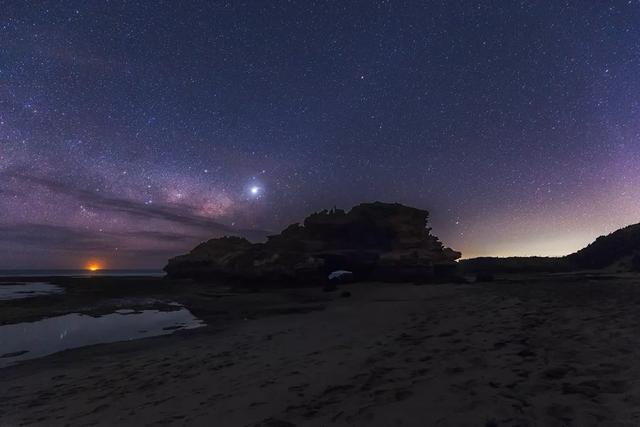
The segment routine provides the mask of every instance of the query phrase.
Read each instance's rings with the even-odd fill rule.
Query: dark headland
[[[357,205],[347,212],[340,209],[317,212],[305,218],[302,224],[292,224],[280,233],[269,237],[266,243],[251,243],[245,239],[237,237],[226,237],[210,240],[197,246],[188,254],[172,258],[164,269],[170,277],[218,280],[265,285],[307,285],[323,283],[333,271],[347,271],[351,273],[354,281],[373,281],[396,282],[445,280],[453,276],[460,253],[446,247],[432,234],[427,226],[429,215],[428,211],[396,204],[376,202]]]
[[[585,248],[563,257],[483,257],[456,261],[461,257],[461,253],[444,246],[428,227],[429,211],[397,204],[376,202],[357,205],[348,212],[340,209],[317,212],[305,218],[302,224],[292,224],[280,233],[269,237],[266,243],[252,243],[241,237],[223,237],[203,242],[187,254],[170,259],[164,269],[169,277],[224,281],[230,283],[256,284],[260,286],[304,286],[326,283],[328,275],[335,271],[350,271],[352,281],[414,282],[425,283],[461,279],[461,275],[487,275],[509,273],[540,273],[603,270],[611,272],[640,272],[640,224],[632,225],[598,238]]]
[[[167,277],[77,277],[15,278],[2,281],[52,284],[63,291],[0,302],[0,342],[16,346],[16,328],[29,328],[35,322],[81,314],[89,325],[116,318],[120,321],[161,313],[192,323],[161,324],[156,336],[135,336],[155,327],[153,323],[127,323],[129,331],[133,338],[82,346],[31,359],[27,356],[38,348],[1,350],[0,425],[157,425],[286,427],[297,426],[632,426],[640,424],[640,342],[639,285],[640,224],[604,236],[574,254],[556,258],[481,258],[459,261],[461,254],[441,243],[428,226],[429,212],[397,204],[365,203],[346,211],[336,209],[315,213],[259,244],[231,236],[205,241],[186,254],[171,258],[165,268]],[[28,338],[25,342],[41,342],[52,331],[63,341],[76,332],[54,328]]]

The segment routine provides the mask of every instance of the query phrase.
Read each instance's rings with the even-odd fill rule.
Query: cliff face
[[[427,211],[396,204],[376,202],[358,205],[347,212],[342,210],[322,211],[308,216],[302,224],[292,224],[279,234],[269,237],[266,243],[252,244],[243,238],[231,237],[213,239],[196,247],[188,254],[172,258],[164,269],[170,277],[186,277],[213,280],[217,279],[247,282],[274,283],[311,283],[325,281],[328,274],[336,270],[353,271],[355,280],[405,281],[433,279],[451,272],[461,254],[443,246],[427,227],[428,217]]]

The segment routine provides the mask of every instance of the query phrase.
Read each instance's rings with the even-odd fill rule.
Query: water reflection
[[[171,311],[147,310],[138,311],[132,310],[119,310],[113,313],[97,317],[76,313],[43,319],[39,321],[0,326],[0,368],[20,361],[40,357],[67,349],[96,344],[136,339],[173,333],[177,330],[198,328],[204,326],[203,322],[195,317],[183,306]]]
[[[13,282],[8,284],[4,283],[0,283],[0,300],[10,300],[27,298],[44,295],[63,293],[64,289],[58,286],[44,282],[25,282],[17,283]]]

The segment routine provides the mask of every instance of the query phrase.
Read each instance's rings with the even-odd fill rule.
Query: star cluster
[[[110,268],[161,267],[167,258],[211,237],[236,233],[258,240],[315,210],[376,200],[399,202],[431,210],[435,235],[467,256],[489,255],[562,254],[575,250],[601,234],[640,220],[640,25],[639,1],[602,2],[308,1],[278,2],[193,1],[183,5],[168,1],[55,1],[35,4],[16,1],[3,5],[0,52],[0,268],[73,268],[97,258]]]

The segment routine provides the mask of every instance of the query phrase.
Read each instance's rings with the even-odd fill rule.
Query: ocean
[[[108,269],[93,271],[82,269],[42,269],[38,270],[28,269],[6,269],[0,271],[0,277],[39,277],[62,276],[87,277],[106,276],[153,276],[157,277],[162,276],[166,273],[160,270],[142,269]]]

